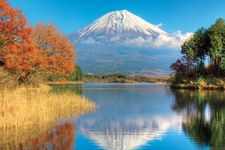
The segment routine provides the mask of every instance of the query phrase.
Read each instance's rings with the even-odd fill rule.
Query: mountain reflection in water
[[[74,122],[77,129],[77,142],[75,147],[79,150],[92,149],[123,150],[140,149],[138,150],[147,149],[185,149],[189,150],[202,149],[207,150],[209,149],[222,150],[225,145],[225,130],[224,122],[225,118],[224,113],[225,108],[224,93],[212,91],[206,92],[199,91],[170,90],[169,85],[157,84],[118,84],[96,83],[82,85],[82,91],[83,95],[94,101],[98,106],[97,111],[82,117]]]
[[[116,84],[112,85],[108,84],[105,84],[100,86],[92,85],[87,85],[83,90],[84,95],[93,100],[97,103],[98,107],[97,111],[79,119],[79,120],[75,122],[78,131],[86,137],[95,142],[96,144],[104,149],[113,150],[126,150],[135,149],[140,147],[146,144],[150,141],[157,139],[160,140],[169,129],[173,129],[177,132],[181,132],[182,128],[182,116],[174,114],[169,106],[172,105],[172,101],[168,101],[167,99],[174,99],[172,94],[165,85],[145,85],[147,84],[139,85],[122,85]]]
[[[217,91],[200,91],[178,90],[171,90],[168,85],[160,84],[119,84],[97,83],[90,83],[81,85],[68,85],[58,88],[58,92],[62,92],[67,89],[71,91],[76,90],[76,93],[82,94],[97,104],[97,111],[90,113],[75,120],[73,124],[68,124],[66,128],[62,127],[62,131],[66,133],[48,136],[44,136],[38,139],[34,142],[40,148],[46,147],[49,149],[59,148],[59,149],[94,150],[104,149],[109,150],[163,150],[167,149],[178,150],[223,150],[225,146],[225,92]]]

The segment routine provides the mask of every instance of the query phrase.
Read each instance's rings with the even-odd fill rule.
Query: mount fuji
[[[159,25],[154,25],[137,16],[126,10],[122,10],[120,11],[115,11],[107,13],[89,25],[69,35],[71,41],[76,43],[78,59],[77,64],[82,67],[85,73],[105,74],[110,73],[120,73],[132,75],[157,76],[166,76],[170,72],[169,68],[170,64],[176,60],[179,56],[179,49],[182,43],[190,37],[193,33],[187,33],[183,34],[179,31],[171,34],[161,29]]]

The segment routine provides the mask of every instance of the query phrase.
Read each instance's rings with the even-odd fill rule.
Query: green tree
[[[72,73],[66,75],[64,74],[52,74],[48,76],[47,75],[47,80],[50,81],[55,81],[64,80],[73,81],[77,81],[82,80],[83,76],[83,73],[81,68],[77,65],[74,66],[74,71],[73,69]]]
[[[214,68],[214,72],[217,72],[219,76],[221,71],[220,69],[221,65],[220,66],[223,57],[225,57],[224,55],[225,51],[225,24],[224,20],[220,18],[220,19],[217,20],[215,24],[214,24],[208,29],[208,33],[210,41],[209,53],[208,53],[213,63]]]
[[[82,80],[83,76],[83,73],[81,69],[77,64],[75,67],[75,70],[68,76],[68,80],[75,81],[77,81]]]
[[[193,67],[194,71],[192,72],[195,72],[195,76],[198,76],[199,74],[203,74],[205,70],[205,63],[204,65],[206,55],[208,51],[208,45],[209,37],[208,39],[207,29],[203,28],[197,30],[192,37],[188,40],[182,45],[182,49],[181,52],[187,59],[192,60],[193,65],[195,65],[195,67]],[[178,70],[180,70],[179,67]],[[182,66],[181,64],[180,66]]]
[[[191,61],[190,61],[194,67],[188,69],[192,69],[194,70],[187,73],[194,72],[193,76],[198,77],[202,75],[206,75],[206,70],[208,74],[208,75],[212,75],[221,76],[222,73],[225,73],[225,22],[224,20],[220,18],[211,27],[207,29],[203,28],[201,28],[195,32],[193,36],[184,43],[181,48],[182,48],[181,53],[183,54],[183,58],[185,58],[188,60],[193,60]],[[182,61],[184,62],[178,60],[176,63],[172,64],[171,68],[177,72],[178,74],[182,68],[179,68],[185,66],[185,61]],[[206,57],[210,57],[210,63],[206,69],[205,61]]]

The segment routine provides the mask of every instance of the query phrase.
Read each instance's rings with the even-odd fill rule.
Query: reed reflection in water
[[[36,149],[31,146],[34,144],[34,139],[43,139],[48,140],[44,138],[53,128],[60,129],[57,125],[59,121],[65,121],[75,119],[81,115],[89,112],[95,110],[95,104],[82,97],[70,92],[58,93],[52,92],[50,87],[46,86],[40,88],[26,87],[20,87],[12,90],[8,89],[1,89],[0,94],[1,95],[0,100],[0,149],[5,150],[15,150],[25,148],[28,146],[32,147],[29,149]],[[41,140],[37,140],[37,143],[41,143]]]

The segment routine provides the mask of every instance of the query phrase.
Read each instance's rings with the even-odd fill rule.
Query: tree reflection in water
[[[183,114],[186,119],[185,120],[182,125],[184,132],[188,134],[197,144],[202,145],[207,145],[213,150],[223,150],[225,147],[225,93],[221,91],[198,91],[178,90],[174,90],[173,92],[175,96],[175,103],[172,109],[178,113]]]
[[[74,133],[74,127],[72,123],[63,123],[65,124],[56,125],[56,127],[50,131],[43,135],[37,138],[31,140],[31,144],[27,145],[25,144],[19,143],[19,150],[28,150],[26,149],[35,150],[72,150],[74,147],[75,134]],[[12,143],[15,144],[17,143]]]

